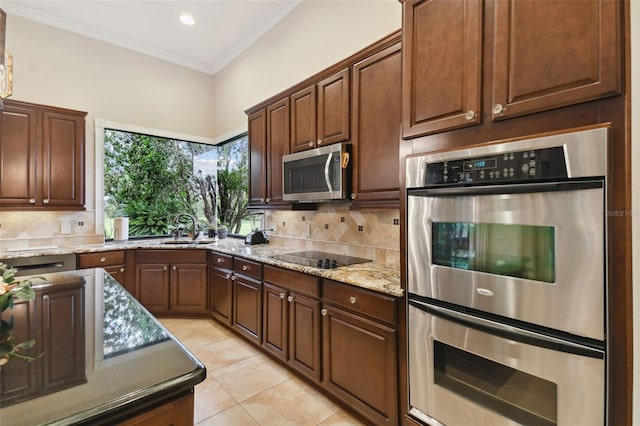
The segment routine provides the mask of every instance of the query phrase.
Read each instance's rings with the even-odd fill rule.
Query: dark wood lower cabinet
[[[191,315],[206,314],[208,310],[207,292],[208,282],[207,277],[208,273],[207,252],[203,250],[143,250],[137,250],[136,256],[135,281],[135,297],[150,311],[155,314],[180,314]]]
[[[258,344],[261,344],[262,334],[262,285],[261,281],[240,275],[234,275],[233,286],[233,327],[235,328],[248,338]]]
[[[321,323],[320,308],[321,304],[319,300],[295,293],[288,296],[289,310],[289,363],[294,369],[308,377],[314,381],[320,383],[321,379]]]
[[[382,324],[374,322],[339,309],[325,305],[322,311],[323,317],[324,348],[323,365],[325,388],[338,397],[362,415],[378,424],[397,424],[398,408],[396,330]]]
[[[187,395],[161,405],[121,423],[118,424],[121,426],[156,426],[160,425],[183,426],[192,426],[194,423],[194,394],[192,392]]]
[[[280,359],[287,361],[288,355],[288,315],[289,309],[287,299],[287,290],[275,286],[268,283],[263,283],[263,347]]]

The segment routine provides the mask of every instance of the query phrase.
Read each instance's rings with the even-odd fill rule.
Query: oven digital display
[[[497,166],[497,158],[489,158],[485,159],[480,159],[463,162],[463,170],[466,171],[480,170],[489,169],[495,169]]]
[[[550,283],[555,282],[555,228],[551,226],[538,226],[465,222],[432,222],[432,263],[437,265],[527,279]]]

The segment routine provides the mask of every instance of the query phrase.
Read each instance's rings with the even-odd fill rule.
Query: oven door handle
[[[583,344],[535,332],[518,327],[493,321],[480,317],[449,309],[439,306],[425,303],[414,299],[410,299],[409,304],[419,309],[432,314],[452,320],[477,329],[493,332],[502,336],[523,342],[533,344],[537,346],[556,349],[564,352],[586,356],[599,359],[604,359],[604,350],[597,349]]]
[[[603,188],[603,180],[589,180],[587,181],[573,181],[546,183],[503,184],[483,186],[466,186],[439,188],[431,188],[409,189],[408,196],[447,196],[470,195],[516,194],[546,192],[572,191],[599,188]]]

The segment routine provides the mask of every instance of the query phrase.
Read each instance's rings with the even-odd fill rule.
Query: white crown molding
[[[0,7],[9,15],[15,15],[64,30],[72,32],[110,44],[125,48],[134,51],[208,74],[214,75],[222,69],[271,28],[299,4],[303,0],[288,0],[283,2],[270,14],[226,52],[213,64],[205,63],[198,61],[142,43],[126,38],[98,28],[34,9],[23,3],[13,0],[0,0]]]
[[[287,0],[282,3],[269,15],[265,18],[233,46],[218,59],[213,65],[210,70],[211,74],[215,75],[267,32],[303,1],[301,0]]]

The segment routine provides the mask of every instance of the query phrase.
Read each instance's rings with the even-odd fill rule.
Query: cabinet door
[[[453,1],[449,0],[407,0],[403,5],[403,30],[402,34],[403,52],[403,137],[408,138],[476,124],[481,121],[482,1],[478,0]]]
[[[289,121],[290,117],[289,106],[289,99],[286,98],[267,107],[267,159],[268,163],[267,168],[267,197],[264,201],[268,204],[282,204],[283,183],[282,176],[282,156],[289,153]]]
[[[209,278],[209,306],[212,316],[229,325],[232,323],[232,273],[229,269],[211,268]]]
[[[266,110],[263,109],[253,114],[248,117],[249,155],[249,205],[260,205],[264,203],[266,196],[266,163],[267,159],[266,130]]]
[[[319,300],[302,296],[293,292],[287,299],[289,303],[289,362],[292,367],[319,384],[321,380],[321,343],[320,324],[321,320],[320,311],[320,304]]]
[[[239,275],[235,275],[233,289],[233,312],[234,322],[233,326],[259,345],[261,343],[262,329],[261,331],[262,319],[262,293],[262,282]]]
[[[163,404],[118,424],[121,426],[156,426],[160,425],[183,426],[192,426],[194,423],[194,394],[192,392],[187,395]]]
[[[349,118],[350,110],[350,78],[349,69],[346,69],[317,83],[317,146],[332,144],[348,140],[350,135],[350,122]]]
[[[153,313],[164,313],[169,311],[169,284],[170,276],[168,264],[136,264],[136,294],[139,300],[147,309]]]
[[[43,134],[42,138],[43,144],[42,203],[46,206],[67,208],[71,207],[84,209],[84,118],[45,111],[42,116],[43,122]]]
[[[396,334],[395,330],[335,308],[325,306],[323,310],[324,356],[324,386],[352,407],[377,424],[398,424],[396,345]]]
[[[606,0],[572,1],[557,0],[544,2],[544,8],[537,0],[497,0],[495,4],[493,54],[494,61],[492,114],[495,120],[556,108],[621,93],[621,70],[622,22],[621,13],[622,2]]]
[[[119,283],[124,286],[125,284],[125,269],[124,265],[116,265],[118,266],[113,266],[105,267],[104,270]]]
[[[287,328],[288,320],[288,312],[287,291],[279,287],[264,283],[263,288],[263,347],[279,358],[286,361],[288,350]]]
[[[30,362],[23,360],[10,358],[9,362],[0,368],[0,397],[4,407],[20,400],[26,399],[39,392],[37,369],[41,362],[35,361]],[[0,317],[7,327],[11,322],[13,316],[13,324],[12,333],[16,343],[21,343],[36,339],[36,345],[29,354],[37,355],[42,352],[42,345],[41,338],[37,336],[38,328],[38,316],[35,312],[36,306],[36,301],[17,301],[13,308],[1,312]],[[1,339],[8,338],[4,334]]]
[[[314,148],[316,144],[316,87],[314,85],[302,90],[291,96],[290,100],[291,116],[290,122],[291,126],[291,152],[296,152]]]
[[[43,389],[45,393],[86,382],[85,365],[84,295],[84,286],[70,289],[43,291],[42,295],[43,359]]]
[[[37,156],[36,152],[37,146],[37,114],[35,110],[17,107],[6,104],[1,114],[0,147],[0,207],[25,206],[33,205],[37,202],[36,185],[36,168],[35,164]]]
[[[171,266],[170,289],[171,287],[170,310],[173,312],[196,313],[203,313],[207,311],[207,264],[173,264]]]
[[[353,187],[354,204],[382,202],[391,202],[396,208],[399,204],[399,149],[401,118],[401,47],[398,43],[353,66],[353,109],[352,120],[353,130],[352,139],[354,156]]]

